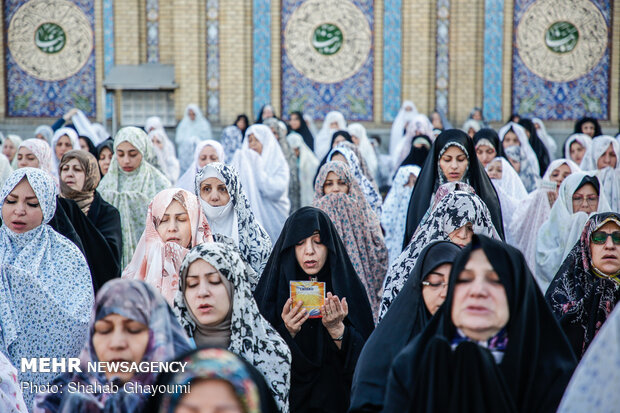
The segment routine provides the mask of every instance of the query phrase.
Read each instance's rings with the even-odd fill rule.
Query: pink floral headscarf
[[[153,199],[148,208],[146,226],[134,253],[133,258],[122,274],[123,279],[137,279],[142,280],[159,290],[171,306],[173,305],[175,293],[178,288],[179,269],[188,249],[173,242],[164,242],[156,230],[166,210],[172,201],[176,200],[184,207],[188,214],[191,227],[191,247],[206,242],[213,242],[211,231],[206,218],[202,211],[198,198],[192,193],[183,189],[171,188],[159,192]]]

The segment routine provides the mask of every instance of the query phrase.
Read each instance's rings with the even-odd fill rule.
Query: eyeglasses
[[[611,237],[614,245],[620,245],[620,231],[616,231],[609,233],[602,231],[596,231],[591,234],[591,241],[595,244],[605,244],[608,237]]]
[[[590,195],[586,197],[578,195],[577,196],[573,196],[572,199],[573,202],[577,202],[578,204],[582,204],[584,200],[585,200],[588,205],[592,205],[599,201],[599,196],[595,195]]]
[[[446,287],[449,284],[446,282],[436,283],[432,283],[428,281],[422,281],[422,285],[430,287],[434,289],[442,288],[442,289]]]

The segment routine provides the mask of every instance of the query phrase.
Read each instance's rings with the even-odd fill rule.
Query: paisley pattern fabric
[[[327,161],[331,161],[334,154],[339,153],[343,155],[347,160],[348,168],[357,182],[362,191],[363,195],[377,217],[381,217],[382,207],[382,197],[376,188],[362,171],[359,158],[351,149],[342,143],[340,143],[333,149],[329,153],[327,157]]]
[[[406,165],[398,169],[391,188],[385,199],[383,206],[383,211],[381,217],[381,224],[385,232],[385,242],[389,252],[389,262],[391,263],[399,256],[402,251],[402,242],[405,232],[408,203],[415,186],[406,186],[411,174],[417,177],[422,169],[416,165]]]
[[[229,166],[222,163],[212,163],[204,167],[196,176],[195,183],[195,192],[200,198],[200,185],[206,175],[207,171],[205,168],[214,168],[224,179],[224,183],[226,187],[237,216],[237,227],[239,243],[238,247],[241,253],[242,258],[260,275],[265,267],[271,253],[272,244],[268,234],[256,219],[243,189],[237,172],[234,167]],[[258,280],[251,285],[253,290]]]
[[[126,391],[124,386],[119,384],[118,379],[108,380],[103,372],[89,372],[88,363],[100,362],[93,344],[93,337],[96,322],[111,314],[117,314],[146,325],[149,330],[149,340],[140,362],[153,362],[170,361],[189,351],[191,347],[187,337],[171,309],[162,296],[153,288],[141,281],[114,279],[105,284],[98,293],[87,339],[80,341],[79,345],[83,348],[80,356],[80,373],[64,373],[55,378],[52,384],[64,387],[71,383],[83,386],[90,386],[91,392],[75,392],[41,393],[36,397],[34,413],[79,412],[87,413],[94,412],[141,412],[152,394],[148,392]],[[158,374],[150,371],[137,373],[129,381],[136,389],[138,385],[154,385]],[[119,385],[119,391],[114,392],[99,391],[112,383]]]
[[[332,221],[342,239],[355,270],[366,290],[375,318],[377,314],[381,298],[381,290],[388,265],[388,251],[386,247],[378,218],[371,210],[350,170],[344,163],[329,161],[321,168],[315,184],[315,198],[313,206],[326,212]],[[346,182],[349,187],[348,193],[331,193],[326,195],[323,188],[329,172],[334,172],[339,178]]]
[[[170,181],[158,170],[145,160],[152,157],[152,144],[143,130],[133,127],[125,127],[118,132],[114,140],[114,153],[121,142],[128,142],[132,145],[141,153],[143,158],[139,167],[131,172],[123,171],[114,154],[108,172],[103,178],[97,188],[103,199],[118,209],[121,216],[123,249],[121,267],[125,268],[132,258],[138,242],[144,230],[148,205],[156,194],[170,186]]]
[[[206,242],[213,242],[211,231],[195,195],[185,190],[176,188],[169,188],[156,195],[148,208],[146,223],[146,227],[137,246],[132,260],[123,272],[122,277],[126,279],[136,279],[141,280],[154,287],[166,298],[167,302],[172,305],[178,285],[178,276],[181,263],[188,249],[175,242],[165,242],[158,233],[157,229],[169,205],[175,200],[181,204],[188,214],[191,231],[191,247]]]
[[[617,277],[608,276],[597,270],[592,263],[590,247],[592,233],[600,228],[608,222],[613,222],[620,226],[620,215],[610,212],[592,215],[586,223],[579,240],[574,246],[562,264],[546,293],[545,298],[569,339],[578,358],[582,356],[620,299],[620,282]]]
[[[186,279],[189,267],[194,261],[201,259],[213,266],[224,277],[233,285],[231,331],[229,350],[238,355],[256,367],[264,376],[282,412],[288,412],[288,399],[290,384],[291,353],[285,341],[260,313],[251,291],[245,266],[237,249],[229,244],[219,243],[208,243],[196,246],[186,256],[181,266],[179,283],[174,302],[174,310],[189,336],[193,337],[196,326],[189,313],[189,309],[185,300]]]
[[[419,226],[410,243],[390,267],[385,278],[383,289],[383,296],[379,316],[379,322],[383,317],[407,280],[410,273],[417,261],[419,255],[426,245],[434,241],[444,240],[449,241],[449,233],[469,223],[473,225],[473,233],[492,237],[499,240],[500,238],[491,220],[490,212],[482,200],[475,194],[468,192],[457,190],[448,194],[437,203],[427,220]]]
[[[10,193],[22,179],[26,178],[37,197],[43,216],[42,224],[31,230],[20,234],[12,232],[7,225],[0,226],[0,330],[0,352],[4,353],[15,366],[21,366],[21,358],[48,357],[77,357],[87,336],[87,328],[94,299],[90,272],[84,256],[72,242],[56,232],[47,224],[55,214],[57,192],[54,181],[45,171],[33,168],[22,168],[13,172],[0,191],[0,210]],[[50,382],[55,373],[19,372],[19,380],[31,382],[38,385]],[[34,395],[26,389],[24,396],[27,406],[31,405]]]

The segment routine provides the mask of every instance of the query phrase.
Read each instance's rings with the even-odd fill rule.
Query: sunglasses
[[[614,245],[620,245],[620,231],[616,231],[609,233],[602,231],[597,231],[592,233],[591,237],[591,241],[595,244],[605,244],[608,237],[611,237]]]

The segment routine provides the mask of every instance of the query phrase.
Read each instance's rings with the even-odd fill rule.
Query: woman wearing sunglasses
[[[534,275],[543,293],[545,292],[556,275],[562,264],[575,244],[579,239],[586,222],[590,216],[594,214],[612,211],[598,178],[589,172],[578,172],[570,175],[560,185],[557,198],[549,213],[549,217],[539,229],[535,247],[535,271]]]
[[[620,215],[616,213],[603,213],[594,215],[587,221],[579,242],[573,247],[548,289],[545,297],[567,336],[578,358],[582,356],[620,299]]]

